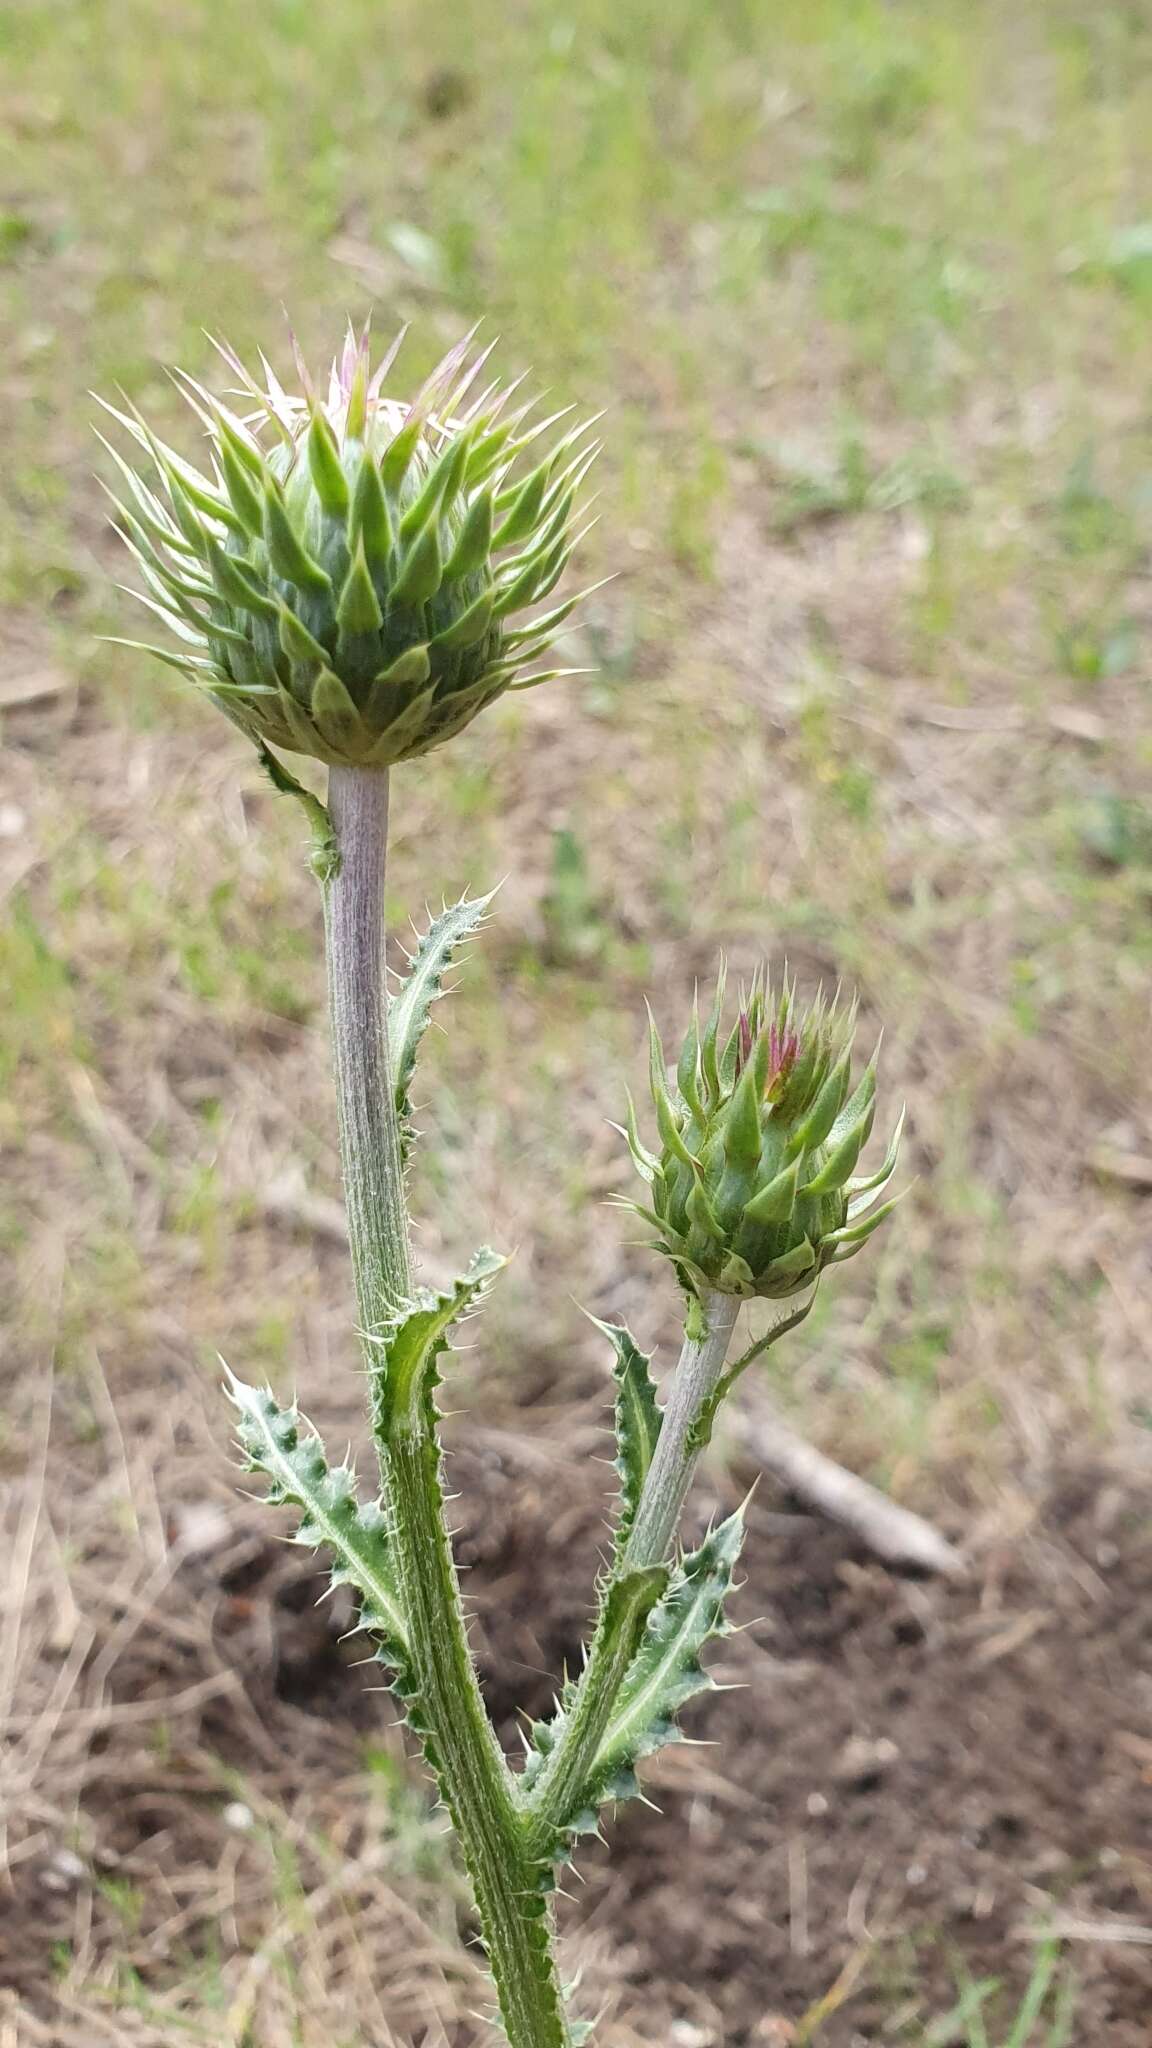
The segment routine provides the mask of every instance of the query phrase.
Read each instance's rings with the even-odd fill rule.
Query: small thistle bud
[[[577,494],[596,451],[583,425],[561,433],[543,459],[539,444],[556,420],[531,424],[532,403],[508,406],[515,386],[492,385],[463,407],[488,353],[470,355],[470,336],[446,356],[410,405],[384,395],[382,387],[397,348],[372,372],[366,342],[350,335],[321,404],[300,364],[301,396],[289,396],[265,363],[260,385],[227,348],[220,351],[242,387],[243,417],[185,376],[183,392],[207,429],[208,457],[205,474],[168,449],[136,414],[107,408],[147,459],[142,475],[111,449],[121,477],[120,529],[147,587],[137,595],[176,635],[176,648],[150,650],[187,675],[256,743],[315,756],[328,763],[383,766],[424,753],[461,729],[499,694],[549,678],[531,669],[578,600],[515,623],[512,615],[547,598],[572,555]],[[531,443],[533,467],[519,475],[518,459]]]
[[[694,1014],[672,1085],[655,1025],[651,1033],[651,1087],[661,1145],[659,1157],[643,1146],[631,1116],[627,1134],[634,1162],[650,1190],[645,1204],[631,1204],[657,1231],[656,1247],[674,1261],[683,1284],[691,1294],[713,1289],[741,1296],[785,1297],[811,1286],[825,1267],[855,1255],[895,1204],[875,1204],[896,1169],[902,1116],[878,1171],[857,1177],[855,1167],[872,1127],[875,1105],[875,1057],[854,1082],[851,1065],[856,1009],[819,1000],[802,1013],[788,984],[774,996],[766,976],[757,978],[722,1040],[724,974],[704,1030]]]

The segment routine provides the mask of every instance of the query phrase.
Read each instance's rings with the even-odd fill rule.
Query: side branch
[[[625,1554],[627,1567],[635,1569],[664,1562],[673,1541],[699,1455],[692,1435],[720,1381],[741,1303],[735,1295],[710,1291],[701,1304],[705,1327],[702,1338],[686,1338],[665,1408],[655,1452],[645,1482]]]

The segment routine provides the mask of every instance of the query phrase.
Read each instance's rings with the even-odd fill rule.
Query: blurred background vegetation
[[[677,1305],[602,1200],[628,1178],[608,1120],[641,1079],[644,993],[671,1032],[723,947],[737,971],[786,954],[805,989],[845,977],[885,1039],[888,1087],[910,1099],[913,1198],[782,1354],[776,1397],[825,1446],[960,1532],[1028,1526],[1070,1450],[1147,1473],[1150,1347],[1152,836],[1147,555],[1152,506],[1148,331],[1152,300],[1152,16],[1139,4],[733,0],[576,0],[568,7],[160,0],[10,0],[0,19],[0,719],[0,1118],[7,1467],[37,1480],[11,1496],[15,1577],[0,1675],[17,1708],[19,1841],[92,1844],[90,1733],[122,1705],[111,1652],[175,1576],[172,1513],[230,1512],[216,1351],[327,1414],[354,1410],[314,898],[297,813],[268,790],[241,739],[156,666],[97,640],[138,627],[111,584],[124,571],[95,479],[89,391],[122,388],[187,448],[190,427],[162,365],[220,377],[205,329],[288,370],[286,311],[310,360],[336,348],[346,315],[413,328],[401,365],[411,382],[476,317],[500,337],[500,363],[608,417],[589,574],[614,574],[565,649],[597,672],[498,705],[446,752],[396,775],[391,921],[507,875],[498,910],[428,1059],[415,1202],[431,1272],[484,1239],[520,1248],[464,1370],[462,1401],[525,1403],[559,1442],[600,1398],[596,1344],[573,1299],[670,1344]],[[112,1878],[52,1938],[57,2028],[135,2009],[133,2042],[177,2038],[146,2015],[163,1982],[144,1877]],[[293,1994],[322,2031],[246,2032],[258,1993],[223,1962],[296,1911],[282,1811],[269,1792],[258,1926],[184,1968],[179,2022],[237,2042],[334,2040],[324,1988]],[[381,1750],[401,1855],[419,1870],[427,1822]]]

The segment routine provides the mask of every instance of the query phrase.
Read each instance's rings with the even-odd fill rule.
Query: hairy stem
[[[704,1335],[698,1339],[686,1337],[667,1401],[655,1452],[647,1475],[625,1555],[625,1567],[635,1569],[664,1562],[674,1538],[699,1455],[691,1446],[692,1430],[722,1374],[740,1306],[739,1297],[710,1290],[703,1298]]]
[[[471,1658],[444,1512],[439,1450],[430,1410],[421,1403],[404,1413],[378,1445],[394,1533],[410,1652],[411,1713],[453,1819],[476,1895],[484,1939],[511,2048],[566,2048],[569,2039],[552,1958],[550,1924],[515,1799],[513,1784],[484,1708]],[[370,1377],[381,1370],[381,1335],[393,1310],[412,1296],[413,1282],[399,1132],[389,1065],[383,966],[382,904],[388,804],[386,771],[332,768],[329,801],[339,868],[326,887],[326,918],[334,1058],[350,1242],[363,1344]]]
[[[385,1004],[382,901],[388,822],[388,772],[335,767],[330,772],[329,807],[338,854],[338,869],[324,890],[332,1043],[349,1236],[362,1334],[366,1340],[379,1333],[393,1308],[412,1294],[412,1273],[398,1126],[391,1079]]]

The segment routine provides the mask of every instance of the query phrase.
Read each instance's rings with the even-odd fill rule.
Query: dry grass
[[[489,304],[520,354],[590,403],[617,400],[600,547],[620,575],[572,646],[601,676],[493,711],[451,752],[399,777],[389,906],[397,932],[423,902],[507,875],[498,913],[428,1054],[416,1205],[427,1267],[443,1271],[484,1238],[519,1250],[462,1371],[462,1405],[482,1404],[492,1461],[548,1459],[548,1483],[580,1520],[602,1362],[573,1298],[669,1347],[677,1306],[601,1200],[627,1179],[609,1119],[640,1075],[642,994],[672,1030],[723,945],[737,971],[786,952],[803,983],[856,981],[893,1100],[908,1095],[915,1194],[793,1342],[776,1393],[802,1428],[988,1555],[1028,1524],[1073,1444],[1144,1476],[1152,1363],[1149,766],[1146,395],[1139,366],[1149,282],[1119,231],[1145,217],[1143,24],[1091,8],[919,10],[916,49],[884,11],[825,1],[804,31],[772,5],[707,27],[581,5],[575,45],[536,19],[457,36],[388,9],[403,55],[384,117],[360,0],[311,23],[286,5],[254,53],[179,11],[141,0],[76,12],[53,44],[31,9],[14,14],[0,247],[8,298],[0,777],[0,1018],[6,1579],[0,1623],[5,1858],[23,1932],[0,1960],[1,2044],[465,2042],[480,1983],[459,1937],[451,1866],[370,1700],[351,1727],[322,1718],[332,1645],[299,1614],[300,1573],[270,1565],[256,1514],[234,1500],[215,1353],[300,1394],[332,1437],[358,1430],[325,1056],[316,904],[293,809],[270,794],[238,740],[150,671],[94,649],[114,559],[90,469],[81,387],[118,378],[156,398],[151,352],[204,364],[198,321],[265,333],[282,294],[320,347],[347,303],[375,295],[418,320],[418,354]],[[620,1961],[609,1911],[590,1934],[607,1996]],[[538,192],[557,167],[572,203],[542,219]],[[605,2039],[640,2039],[620,2009]]]

